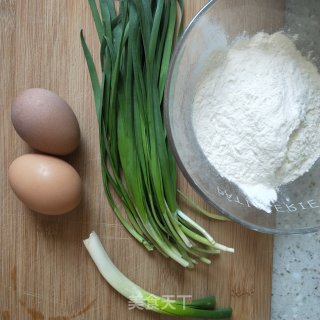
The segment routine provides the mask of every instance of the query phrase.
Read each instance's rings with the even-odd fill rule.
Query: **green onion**
[[[134,283],[119,271],[108,256],[99,238],[95,232],[92,232],[88,239],[84,240],[84,244],[90,255],[104,279],[116,290],[125,297],[130,300],[138,306],[145,309],[154,311],[158,313],[169,315],[189,317],[194,317],[210,319],[219,319],[232,317],[232,308],[219,309],[215,309],[215,297],[212,296],[196,300],[190,302],[183,300],[169,300],[164,297],[157,296],[146,291]]]
[[[168,143],[162,115],[164,89],[174,42],[176,41],[175,30],[182,27],[181,20],[177,19],[179,9],[183,18],[183,0],[120,0],[118,13],[112,0],[99,0],[99,9],[95,0],[88,0],[100,42],[100,77],[81,30],[80,36],[91,79],[98,122],[103,186],[110,205],[120,221],[131,235],[149,250],[157,249],[163,256],[171,258],[183,266],[191,268],[199,261],[210,263],[209,256],[222,251],[234,252],[231,248],[219,244],[199,225],[180,210],[177,201],[176,164]],[[120,199],[123,209],[119,208],[116,199]]]

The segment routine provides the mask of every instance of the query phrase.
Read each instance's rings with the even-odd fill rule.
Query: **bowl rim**
[[[248,229],[262,233],[277,235],[304,234],[317,232],[320,230],[320,226],[288,229],[281,228],[277,229],[277,228],[264,227],[241,219],[219,206],[208,197],[194,180],[186,168],[182,159],[181,158],[174,142],[173,133],[171,128],[169,100],[173,71],[176,62],[186,40],[189,34],[193,29],[197,21],[219,0],[210,0],[191,20],[182,34],[174,49],[170,63],[166,81],[164,96],[163,111],[164,123],[170,148],[171,148],[179,168],[182,173],[188,182],[197,193],[212,207],[220,213],[235,222]]]

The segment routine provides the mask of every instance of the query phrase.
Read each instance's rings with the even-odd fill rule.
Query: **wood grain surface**
[[[233,223],[214,222],[198,215],[182,205],[191,216],[211,232],[217,241],[236,248],[235,255],[224,253],[214,258],[211,265],[198,265],[195,270],[186,270],[155,252],[148,253],[128,235],[108,206],[100,177],[97,127],[89,78],[79,39],[80,28],[84,30],[89,47],[93,49],[94,57],[98,58],[98,43],[87,0],[0,0],[0,71],[1,134],[0,139],[1,156],[0,220],[0,320],[41,319],[58,320],[82,319],[91,320],[122,320],[173,319],[154,314],[148,311],[130,310],[130,305],[103,280],[84,248],[82,241],[93,229],[99,234],[111,258],[123,273],[142,287],[159,295],[190,295],[194,298],[215,294],[219,306],[232,306],[234,310],[233,320],[270,320],[272,260],[272,237],[247,230]],[[77,115],[82,132],[81,147],[73,154],[65,159],[79,171],[83,181],[83,197],[80,207],[65,216],[49,217],[35,213],[24,207],[11,190],[7,180],[8,167],[13,160],[24,153],[33,152],[18,136],[11,125],[10,108],[14,98],[20,91],[31,87],[43,87],[54,91],[68,101]],[[202,0],[186,0],[186,23],[208,1]],[[201,204],[206,205],[192,190],[179,173],[179,186]],[[233,2],[252,2],[261,15],[259,7],[263,0],[238,0]],[[268,0],[269,4],[278,0]]]

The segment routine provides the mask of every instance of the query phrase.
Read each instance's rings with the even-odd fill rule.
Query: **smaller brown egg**
[[[14,100],[11,110],[11,119],[14,127],[21,138],[34,149],[50,154],[57,155],[65,155],[71,153],[78,147],[80,139],[80,128],[76,117],[73,111],[67,103],[67,102],[55,93],[45,89],[39,88],[32,88],[24,91]]]
[[[58,158],[46,155],[36,154],[25,154],[14,160],[10,166],[8,176],[10,185],[17,196],[27,207],[37,212],[49,215],[57,215],[69,212],[78,206],[81,198],[81,180],[79,175],[71,165],[64,161]]]

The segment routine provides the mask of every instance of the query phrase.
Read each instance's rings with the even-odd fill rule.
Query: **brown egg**
[[[33,148],[46,153],[57,155],[65,155],[74,151],[79,144],[80,138],[80,128],[76,116],[66,101],[54,93],[48,90],[40,88],[32,88],[24,91],[13,101],[11,112],[11,117],[13,125],[17,132],[23,140]]]
[[[81,197],[81,181],[80,177],[74,168],[66,162],[58,158],[46,155],[36,154],[25,154],[13,161],[9,168],[9,181],[12,188],[19,199],[29,208],[37,212],[50,215],[56,215],[66,213],[74,209],[79,204]]]

